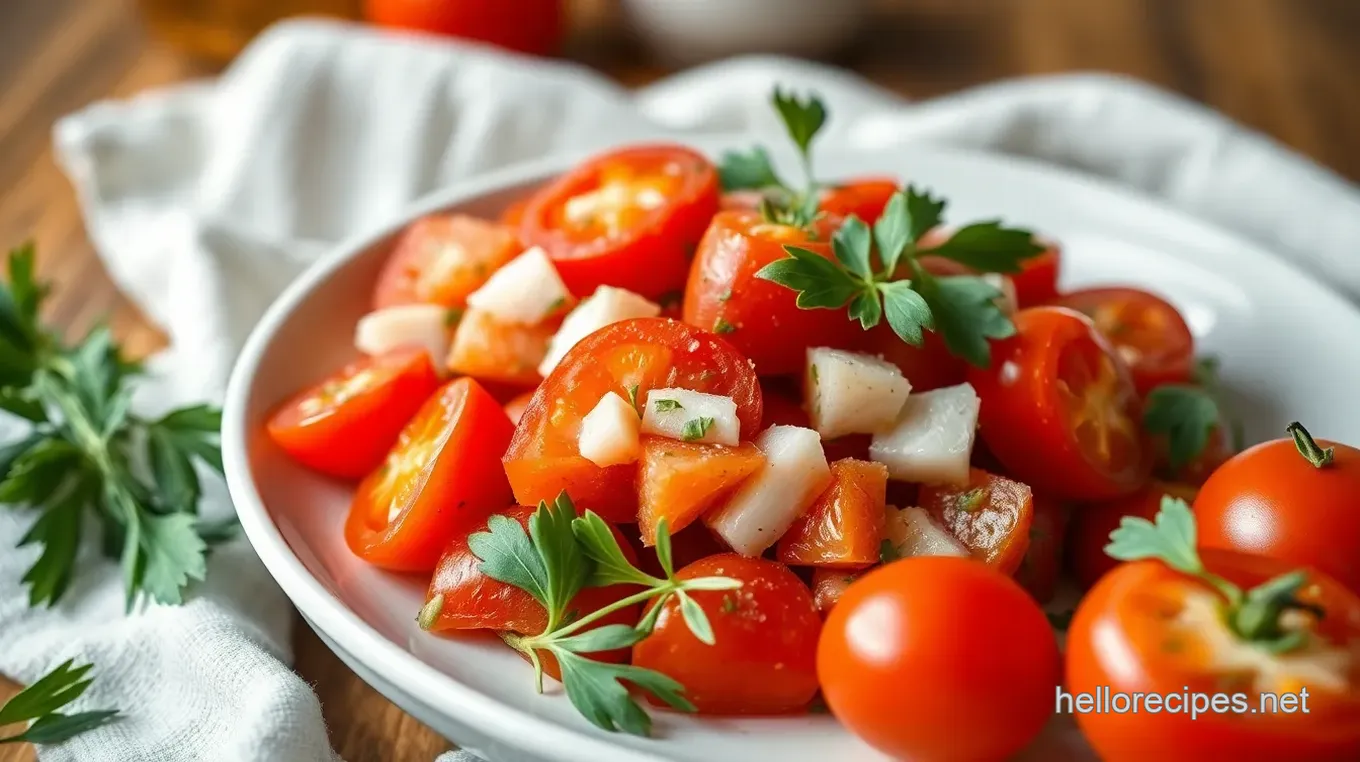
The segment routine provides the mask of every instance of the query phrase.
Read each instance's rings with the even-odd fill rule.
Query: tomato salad
[[[299,463],[356,485],[344,536],[355,554],[383,570],[430,579],[419,626],[435,637],[489,629],[525,658],[538,684],[555,678],[586,719],[604,729],[649,734],[647,703],[710,715],[798,714],[822,706],[866,742],[898,758],[1002,760],[1028,745],[1050,717],[1055,687],[1143,691],[1231,685],[1248,693],[1306,687],[1316,698],[1313,713],[1201,718],[1196,724],[1160,715],[1081,715],[1078,725],[1105,760],[1194,759],[1224,748],[1238,758],[1360,759],[1360,452],[1290,426],[1290,437],[1242,450],[1208,358],[1196,358],[1194,336],[1171,301],[1131,287],[1062,290],[1059,243],[995,220],[946,225],[946,199],[884,177],[829,181],[815,175],[811,146],[828,115],[821,101],[775,92],[774,103],[803,162],[797,183],[778,173],[763,148],[726,154],[719,165],[681,145],[632,146],[595,157],[519,201],[498,221],[441,213],[414,222],[398,237],[354,337],[362,358],[281,406],[267,425],[272,439]],[[1090,589],[1071,616],[1065,655],[1045,606],[1063,586]]]

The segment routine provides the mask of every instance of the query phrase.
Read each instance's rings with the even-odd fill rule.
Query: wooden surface
[[[1353,78],[1360,69],[1360,1],[1341,0],[881,0],[870,33],[838,62],[911,97],[927,97],[998,78],[1075,70],[1102,70],[1126,74],[1181,92],[1273,136],[1355,181],[1360,179],[1360,89]],[[130,0],[0,0],[0,249],[32,237],[40,247],[39,272],[56,283],[48,318],[75,333],[106,316],[133,353],[143,354],[161,346],[163,338],[113,289],[88,242],[71,189],[54,163],[49,146],[50,129],[56,117],[100,98],[128,96],[144,89],[210,73],[212,66],[194,62],[147,35]],[[449,745],[360,681],[299,622],[295,638],[298,672],[317,688],[336,750],[349,762],[426,762]],[[602,0],[576,0],[583,5],[569,50],[572,56],[611,73],[627,84],[642,84],[668,72],[646,60],[618,29]],[[0,762],[32,759],[31,749],[0,745]],[[0,677],[0,701],[17,688]]]

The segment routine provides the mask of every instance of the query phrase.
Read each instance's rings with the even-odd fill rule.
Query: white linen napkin
[[[492,168],[562,150],[591,149],[658,135],[743,132],[764,140],[780,140],[766,97],[775,82],[820,92],[831,106],[827,142],[886,152],[910,143],[945,143],[1025,155],[1113,178],[1261,242],[1351,296],[1360,298],[1360,194],[1343,180],[1273,142],[1196,105],[1128,80],[1093,74],[1001,83],[914,105],[843,72],[785,59],[747,58],[703,67],[632,93],[581,67],[509,56],[475,46],[398,38],[335,23],[287,22],[264,34],[220,79],[87,108],[62,120],[54,130],[58,158],[76,187],[89,233],[118,286],[171,336],[172,347],[155,362],[156,384],[144,397],[161,405],[220,397],[235,354],[260,313],[291,278],[339,240],[384,222],[420,195]],[[119,575],[91,551],[83,557],[80,576],[59,607],[30,611],[19,578],[37,553],[11,550],[34,517],[5,509],[0,519],[0,671],[26,683],[69,656],[95,663],[97,679],[81,707],[122,709],[121,721],[39,752],[42,761],[332,760],[316,697],[290,669],[289,605],[243,540],[213,555],[209,575],[188,604],[123,617]],[[209,510],[231,510],[220,489]]]

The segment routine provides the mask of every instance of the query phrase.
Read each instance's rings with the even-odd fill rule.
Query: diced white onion
[[[830,484],[831,474],[817,432],[803,427],[775,425],[760,434],[754,443],[766,456],[765,465],[753,475],[720,507],[705,516],[705,523],[736,552],[749,556],[758,556],[775,543]]]
[[[902,481],[926,483],[965,483],[969,476],[969,462],[976,432],[980,401],[972,385],[964,384],[910,395],[903,407],[896,425],[890,430],[874,436],[870,448],[870,458],[888,467],[890,478]]]
[[[870,434],[892,429],[912,387],[897,366],[876,356],[823,347],[808,349],[805,394],[806,407],[812,426],[827,440],[851,434]]]

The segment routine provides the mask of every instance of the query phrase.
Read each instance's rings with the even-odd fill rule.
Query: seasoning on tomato
[[[432,303],[458,309],[466,307],[467,297],[485,283],[494,271],[521,252],[513,228],[465,215],[451,214],[435,214],[416,220],[398,237],[378,278],[374,294],[374,310],[414,303]]]
[[[971,469],[968,482],[962,485],[922,485],[918,498],[919,506],[925,509],[978,559],[1007,575],[1017,570],[1029,547],[1029,535],[1033,517],[1033,493],[1028,485],[978,469]]]
[[[1194,548],[1195,518],[1184,501],[1166,498],[1155,521],[1128,519],[1110,538],[1110,553],[1127,562],[1105,576],[1080,602],[1067,632],[1066,691],[1075,696],[1085,693],[1153,697],[1160,702],[1155,711],[1078,711],[1076,722],[1101,759],[1111,762],[1189,762],[1207,759],[1268,760],[1315,760],[1331,762],[1360,759],[1360,597],[1326,574],[1273,559],[1227,551]]]
[[[610,391],[626,400],[645,401],[651,389],[679,388],[728,397],[736,403],[742,441],[750,440],[758,430],[762,409],[760,386],[746,359],[718,336],[667,318],[640,318],[610,324],[574,345],[539,388],[521,418],[502,462],[518,501],[524,505],[552,499],[566,490],[580,507],[591,509],[616,524],[637,520],[636,464],[627,463],[602,467],[582,456],[579,443],[583,420]]]
[[[621,149],[591,159],[535,192],[524,209],[519,235],[525,244],[547,250],[563,280],[574,295],[583,299],[602,285],[617,286],[654,299],[683,288],[693,252],[719,205],[717,171],[701,154],[679,145],[650,145]]]
[[[267,431],[274,442],[296,461],[321,473],[345,479],[361,479],[380,464],[406,424],[440,384],[427,350],[411,346],[352,363],[327,380],[293,397],[278,408],[267,422]]]
[[[1151,454],[1140,425],[1140,402],[1126,368],[1087,317],[1066,308],[1038,307],[1019,311],[1014,318],[1015,336],[995,343],[990,367],[969,369],[969,379],[981,400],[979,421],[982,440],[1011,476],[1055,498],[1081,501],[1110,499],[1131,493],[1144,484],[1151,469]]]
[[[1081,312],[1091,318],[1096,328],[1106,339],[1128,368],[1136,388],[1141,395],[1162,384],[1190,382],[1194,366],[1194,342],[1189,327],[1176,308],[1164,299],[1143,290],[1122,287],[1085,289],[1067,293],[1056,300],[1055,304]]]
[[[1167,496],[1187,501],[1195,500],[1197,490],[1189,485],[1153,480],[1139,490],[1127,496],[1108,501],[1080,505],[1074,510],[1067,548],[1067,558],[1073,577],[1082,590],[1089,590],[1106,574],[1120,563],[1105,552],[1111,534],[1126,516],[1152,520],[1158,512],[1163,498]]]
[[[499,403],[474,380],[463,378],[451,381],[430,397],[404,429],[383,463],[360,484],[353,499],[345,529],[346,542],[355,554],[378,567],[401,572],[431,572],[451,539],[484,521],[487,516],[512,504],[509,488],[498,461],[515,430]]]

